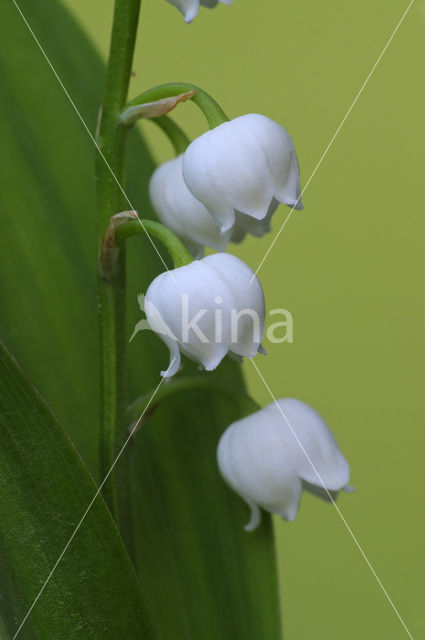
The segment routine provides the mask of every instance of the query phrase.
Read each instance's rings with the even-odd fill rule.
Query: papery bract
[[[302,209],[299,167],[294,144],[288,132],[278,124],[265,116],[257,114],[248,114],[223,123],[194,140],[185,151],[183,158],[183,176],[188,187],[194,196],[204,204],[220,225],[223,232],[229,229],[235,224],[235,214],[239,212],[258,221],[262,221],[272,214],[276,207],[276,202],[281,202],[297,209]]]
[[[220,2],[224,4],[232,4],[232,0],[166,0],[170,3],[176,7],[184,16],[185,22],[190,23],[194,19],[198,12],[200,5],[204,6],[208,8],[213,8]]]
[[[252,270],[242,261],[231,254],[217,253],[160,275],[149,286],[145,299],[145,311],[147,319],[152,328],[167,345],[170,351],[170,364],[168,369],[162,372],[163,376],[170,377],[176,373],[180,365],[180,351],[198,363],[207,370],[214,370],[227,353],[237,358],[252,357],[262,350],[261,341],[264,334],[265,306],[262,287]]]
[[[196,199],[191,193],[184,182],[182,172],[182,155],[181,155],[159,166],[154,172],[150,181],[149,190],[151,201],[160,221],[170,229],[183,240],[188,248],[195,257],[199,257],[203,255],[204,246],[208,246],[220,251],[224,251],[230,239],[231,231],[222,233],[218,225],[203,204]]]
[[[259,525],[261,518],[260,507],[289,521],[295,520],[303,488],[327,500],[334,499],[339,490],[349,490],[349,465],[340,451],[332,433],[320,415],[312,408],[299,400],[289,398],[280,400],[230,425],[220,439],[217,455],[220,472],[230,487],[244,499],[251,509],[251,519],[244,529],[253,530]]]

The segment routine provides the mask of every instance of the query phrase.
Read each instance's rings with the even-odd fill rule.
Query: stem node
[[[115,234],[117,227],[130,220],[138,219],[138,215],[136,211],[123,211],[111,217],[101,245],[99,263],[99,274],[101,278],[109,282],[112,282],[119,253],[119,247],[116,242]]]

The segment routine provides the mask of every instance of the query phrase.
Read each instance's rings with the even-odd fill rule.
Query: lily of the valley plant
[[[294,141],[284,126],[264,115],[243,111],[229,120],[221,106],[204,89],[185,82],[173,81],[127,96],[138,24],[140,0],[116,0],[111,45],[97,139],[96,175],[99,231],[97,275],[101,373],[99,456],[101,497],[94,504],[103,523],[95,534],[99,547],[96,564],[101,586],[89,590],[106,589],[96,614],[91,611],[84,567],[78,564],[73,592],[82,594],[78,605],[68,604],[68,587],[52,578],[50,599],[58,608],[53,614],[43,615],[43,597],[24,619],[51,564],[49,549],[30,542],[40,557],[40,577],[22,581],[10,612],[12,634],[21,620],[32,626],[28,638],[116,638],[120,636],[108,615],[128,626],[121,638],[277,640],[281,635],[272,514],[294,521],[303,491],[309,491],[333,503],[339,491],[348,490],[349,467],[324,419],[302,400],[282,399],[260,409],[247,392],[242,373],[243,359],[279,358],[279,352],[266,356],[264,339],[267,302],[259,274],[234,254],[247,236],[259,238],[271,232],[273,220],[283,220],[282,209],[302,210],[300,170]],[[176,154],[156,169],[140,141],[136,120],[158,124],[171,143]],[[45,540],[60,522],[69,537],[79,521],[78,509],[64,518],[43,503],[54,481],[37,493],[46,528]],[[170,112],[197,107],[205,117],[205,131],[194,139],[177,125]],[[83,464],[64,436],[57,453],[49,457],[53,464],[63,463],[75,483]],[[232,4],[231,0],[169,0],[190,23],[201,8]],[[135,189],[135,211],[128,201],[125,168],[130,166],[144,189]],[[19,571],[25,571],[30,558],[16,560],[13,556],[6,566],[16,564],[16,573],[8,574],[8,585],[19,584]],[[89,473],[80,488],[70,490],[65,506],[93,485]],[[136,287],[144,317],[134,328],[125,316],[137,310]],[[73,387],[65,386],[63,394],[75,394],[76,405],[85,382],[77,379]],[[29,408],[21,426],[31,425],[34,414],[49,411],[38,406]],[[232,8],[217,8],[213,19],[225,19]],[[21,540],[36,528],[28,515]],[[9,540],[0,530],[1,553],[7,555]],[[131,136],[139,144],[137,154],[126,145]],[[86,544],[76,551],[77,562],[92,545]],[[74,635],[67,629],[74,614],[78,619]],[[280,397],[286,393],[282,381],[273,384]],[[39,465],[30,464],[30,487]],[[20,378],[25,399],[33,393]],[[186,32],[189,41],[200,17]],[[55,328],[62,341],[67,340],[59,325]],[[49,460],[43,468],[44,477],[49,470]],[[83,295],[77,304],[88,304]]]

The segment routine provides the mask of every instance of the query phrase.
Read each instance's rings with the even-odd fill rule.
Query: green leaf
[[[97,492],[96,487],[71,443],[44,401],[0,343],[0,513],[0,586],[2,596],[7,598],[8,607],[3,609],[10,634],[16,631]],[[98,638],[115,640],[119,637],[152,638],[150,623],[146,615],[138,581],[115,525],[102,499],[98,495],[19,634],[21,638],[51,639],[56,638]]]
[[[0,293],[2,336],[73,436],[93,469],[95,465],[95,449],[98,406],[96,378],[98,369],[97,347],[93,336],[96,332],[96,314],[93,302],[95,294],[95,201],[92,175],[93,149],[66,97],[12,2],[2,2],[0,8],[0,20],[4,28],[0,44],[0,109],[5,126],[0,137],[0,213],[5,233],[1,234],[2,274]],[[94,69],[85,65],[85,56],[93,53],[84,38],[55,2],[24,2],[21,6],[33,28],[91,126],[96,118],[93,96],[88,100],[81,87],[94,82],[94,91],[99,92],[103,70],[97,62]],[[73,382],[82,379],[86,382],[79,387]]]

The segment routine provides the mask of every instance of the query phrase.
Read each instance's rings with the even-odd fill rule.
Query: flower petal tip
[[[181,361],[180,353],[177,345],[173,344],[170,348],[170,360],[168,368],[165,370],[161,371],[161,376],[164,378],[170,378],[174,376],[178,371],[180,367]]]
[[[343,486],[342,491],[343,491],[347,493],[354,493],[356,490],[354,486],[348,485],[344,487]]]
[[[260,509],[257,504],[250,501],[248,503],[251,510],[251,514],[249,522],[244,526],[244,531],[249,532],[253,531],[258,528],[261,522],[261,513]]]

